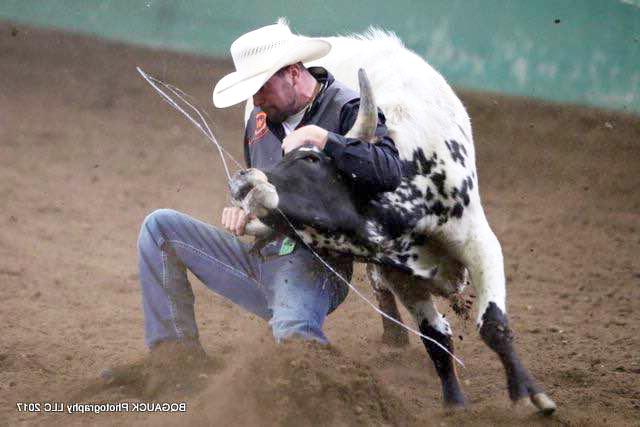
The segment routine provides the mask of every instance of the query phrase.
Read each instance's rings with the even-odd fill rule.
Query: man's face
[[[281,123],[290,116],[296,113],[296,91],[294,86],[292,73],[287,69],[281,74],[276,74],[269,79],[253,97],[253,101],[254,105],[259,107],[266,113],[269,120],[275,123]]]

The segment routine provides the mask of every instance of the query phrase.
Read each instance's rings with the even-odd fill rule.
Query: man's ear
[[[292,83],[294,85],[298,83],[300,79],[301,75],[301,71],[299,66],[297,65],[299,64],[293,64],[289,66],[289,71],[291,75]]]

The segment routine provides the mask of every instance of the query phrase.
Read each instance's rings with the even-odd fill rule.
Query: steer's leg
[[[470,228],[472,232],[469,237],[458,247],[460,258],[470,272],[471,281],[475,288],[478,295],[477,302],[478,312],[477,323],[482,340],[497,354],[502,362],[506,372],[509,395],[512,401],[516,402],[523,401],[532,403],[543,413],[547,415],[555,411],[555,404],[534,381],[522,364],[514,349],[513,338],[513,332],[509,327],[506,313],[505,290],[505,280],[502,251],[498,240],[483,217],[482,221]]]
[[[406,280],[397,280],[402,276],[391,270],[383,270],[386,276],[393,277],[393,281],[387,280],[388,285],[405,306],[413,315],[421,333],[435,341],[447,349],[449,353],[443,350],[440,346],[429,340],[423,339],[423,343],[434,365],[442,384],[443,399],[445,406],[458,407],[465,405],[465,399],[460,387],[452,355],[454,351],[451,328],[448,322],[438,311],[431,295],[428,291],[429,281],[419,280],[406,274]]]
[[[443,398],[445,406],[456,407],[465,405],[465,399],[460,386],[455,367],[455,363],[451,355],[454,351],[451,328],[448,322],[437,310],[430,294],[427,299],[414,302],[410,309],[415,318],[421,333],[426,336],[434,340],[448,350],[451,354],[447,353],[443,348],[433,342],[423,338],[422,341],[429,355],[433,362],[438,375],[441,379]]]
[[[514,349],[513,342],[513,331],[509,328],[506,314],[490,301],[482,317],[483,321],[479,331],[484,342],[497,353],[506,371],[509,395],[512,401],[517,402],[521,401],[533,403],[543,414],[550,415],[555,411],[556,405],[542,390],[536,383],[522,364]]]
[[[366,269],[367,275],[381,310],[393,318],[401,322],[402,320],[393,293],[387,287],[383,276],[379,266],[372,264],[367,264]],[[409,343],[407,331],[382,315],[383,333],[382,338],[383,342],[389,345],[400,347],[404,347]]]

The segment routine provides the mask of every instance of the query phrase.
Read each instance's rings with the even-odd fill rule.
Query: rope
[[[224,156],[225,153],[240,169],[245,169],[240,163],[236,161],[230,153],[222,147],[213,134],[205,118],[197,108],[184,98],[191,97],[176,87],[165,83],[160,80],[146,74],[140,67],[135,67],[141,76],[159,93],[166,102],[183,115],[202,132],[205,136],[217,149],[222,161],[229,184],[231,179],[227,163]],[[457,357],[443,345],[434,339],[423,334],[421,332],[410,327],[381,310],[367,298],[354,286],[330,265],[308,244],[304,240],[302,235],[294,226],[283,212],[278,208],[276,208],[279,213],[304,244],[318,260],[379,314],[415,335],[423,339],[435,344],[448,354],[461,366],[465,366],[462,360]],[[201,122],[195,119],[170,96],[159,87],[160,86],[166,89],[195,112]]]

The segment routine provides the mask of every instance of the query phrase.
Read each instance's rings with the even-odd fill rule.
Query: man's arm
[[[400,183],[402,176],[402,168],[398,153],[393,141],[388,135],[388,131],[385,124],[386,119],[382,113],[378,111],[378,122],[375,134],[379,139],[373,144],[352,138],[342,136],[349,131],[356,119],[359,106],[359,100],[354,100],[344,106],[341,112],[341,134],[329,132],[315,125],[304,126],[289,134],[283,141],[282,150],[286,153],[306,143],[311,143],[333,158],[339,170],[346,175],[358,193],[367,195],[394,190]]]
[[[352,138],[342,136],[348,132],[356,121],[360,100],[356,99],[346,104],[341,111],[341,134],[328,133],[324,151],[333,158],[338,168],[349,177],[356,188],[369,193],[374,193],[394,190],[400,183],[402,176],[402,167],[394,141],[389,137],[385,118],[382,112],[378,109],[378,122],[375,134],[379,139],[373,144]]]

